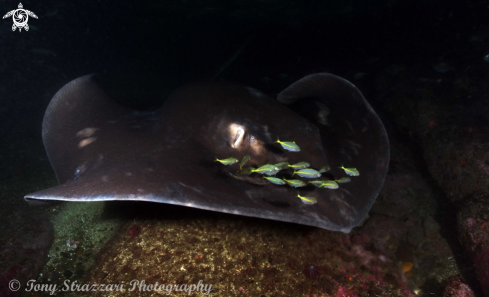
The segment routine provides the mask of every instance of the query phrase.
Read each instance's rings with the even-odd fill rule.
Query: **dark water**
[[[402,83],[411,79],[413,89],[421,82],[433,82],[433,88],[441,88],[437,82],[464,76],[486,78],[489,65],[483,58],[489,51],[489,7],[486,1],[320,1],[316,0],[298,1],[224,1],[117,1],[36,1],[22,2],[24,8],[34,12],[39,18],[29,18],[30,31],[11,31],[12,17],[3,19],[0,24],[0,220],[7,229],[1,237],[0,247],[7,256],[0,264],[0,275],[4,281],[20,274],[22,279],[38,279],[47,259],[46,254],[53,241],[64,242],[87,236],[68,233],[54,240],[62,222],[73,220],[52,219],[52,212],[66,211],[62,216],[69,217],[70,211],[65,209],[28,207],[22,196],[57,184],[42,144],[41,125],[45,109],[55,92],[66,83],[82,75],[98,72],[105,80],[111,95],[128,106],[143,110],[157,108],[174,89],[188,82],[211,80],[235,81],[246,84],[274,96],[293,82],[308,74],[319,72],[330,72],[345,78],[356,84],[384,120],[392,124],[389,133],[407,133],[410,120],[392,113],[385,108],[386,97],[379,85]],[[481,292],[470,264],[462,265],[468,261],[456,237],[446,239],[456,258],[455,267],[477,294]],[[444,217],[455,212],[438,200],[434,217],[445,223],[441,229],[455,229],[455,220]],[[442,296],[443,284],[427,276],[417,284],[424,284],[421,291],[428,296]],[[0,4],[0,15],[17,8],[18,2],[2,0]],[[123,221],[128,218],[116,207],[104,215]],[[108,232],[98,248],[111,241],[113,234]],[[85,255],[83,269],[88,270],[91,255]],[[72,269],[75,277],[87,277],[87,273]],[[115,223],[106,229],[120,230],[121,226]],[[72,210],[75,218],[85,210]],[[288,296],[306,296],[306,291]],[[411,284],[410,289],[415,292],[420,287]],[[452,99],[463,105],[466,99]],[[436,195],[444,195],[442,189],[437,189]],[[132,213],[129,218],[143,216]],[[67,272],[65,278],[74,277]],[[227,296],[222,292],[216,296]]]

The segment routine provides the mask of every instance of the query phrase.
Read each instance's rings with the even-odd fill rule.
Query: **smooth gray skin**
[[[384,182],[389,162],[389,143],[383,124],[356,87],[345,80],[331,74],[322,73],[310,75],[296,82],[279,94],[278,101],[252,88],[237,84],[219,82],[190,84],[175,91],[158,111],[152,112],[138,112],[118,104],[105,93],[93,75],[81,77],[65,85],[51,100],[43,120],[43,140],[50,161],[61,185],[24,196],[27,202],[36,204],[58,200],[67,201],[135,200],[174,204],[221,212],[304,224],[347,233],[365,218]],[[295,188],[270,184],[259,173],[235,177],[239,169],[239,163],[229,166],[214,161],[216,156],[221,159],[234,157],[240,160],[246,155],[251,156],[248,166],[258,166],[286,161],[292,164],[306,160],[316,170],[326,165],[332,168],[320,179],[338,179],[347,175],[338,166],[355,167],[360,171],[360,176],[334,190],[313,187]],[[301,152],[288,152],[274,142],[279,136],[281,141],[295,141],[301,148]],[[314,196],[318,202],[313,205],[305,205],[297,196],[299,192],[303,196]],[[276,175],[290,179],[293,170],[289,169]]]

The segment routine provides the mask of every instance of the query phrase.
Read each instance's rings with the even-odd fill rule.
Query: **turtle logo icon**
[[[30,29],[27,23],[28,21],[29,16],[30,16],[37,19],[37,15],[32,12],[28,10],[23,9],[23,4],[19,2],[18,9],[10,11],[3,16],[3,19],[12,16],[13,22],[12,31],[14,31],[18,28],[20,33],[22,28],[24,28],[26,32]]]

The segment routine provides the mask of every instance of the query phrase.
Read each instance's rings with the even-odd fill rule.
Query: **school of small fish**
[[[306,184],[304,181],[296,179],[289,179],[274,177],[278,172],[285,169],[292,168],[294,171],[291,177],[295,175],[305,178],[312,179],[321,177],[321,174],[330,170],[330,166],[323,166],[321,169],[317,170],[310,168],[310,164],[307,162],[300,162],[292,165],[287,162],[282,162],[275,164],[266,164],[256,168],[249,166],[244,168],[244,166],[250,159],[250,155],[245,155],[239,165],[240,169],[236,176],[240,176],[244,174],[248,175],[254,173],[262,174],[264,179],[275,185],[288,185],[295,188],[304,187],[308,184],[311,184],[319,188],[338,189],[340,184],[351,182],[350,176],[355,177],[360,175],[359,171],[355,168],[347,168],[342,165],[340,168],[349,176],[334,180],[316,180],[310,181]],[[300,147],[293,141],[281,141],[277,138],[276,143],[280,144],[283,149],[292,152],[300,152]],[[225,159],[219,159],[216,157],[215,161],[227,166],[228,165],[232,165],[240,161],[234,157],[230,157]],[[299,194],[297,196],[305,205],[312,205],[317,203],[316,197],[306,197]]]

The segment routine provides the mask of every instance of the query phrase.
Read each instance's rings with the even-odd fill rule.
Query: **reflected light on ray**
[[[229,127],[230,138],[231,142],[231,147],[235,148],[235,149],[239,147],[241,144],[243,140],[244,135],[244,131],[245,131],[243,126],[236,124],[231,124]]]

